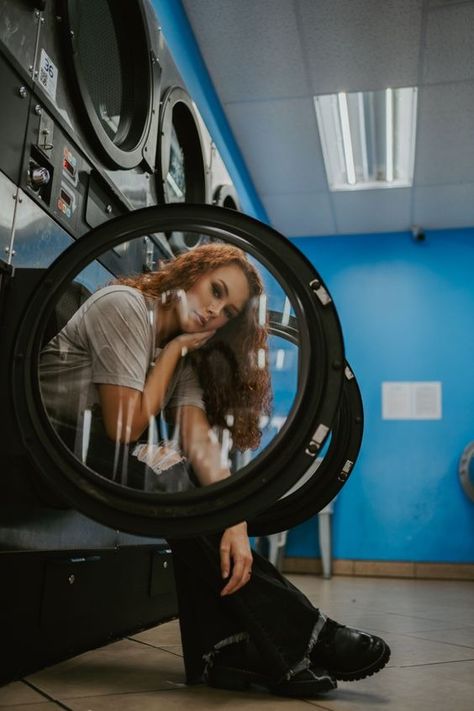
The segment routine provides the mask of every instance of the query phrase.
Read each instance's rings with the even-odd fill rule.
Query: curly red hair
[[[213,243],[196,247],[192,250],[179,255],[176,259],[164,262],[158,271],[119,279],[119,283],[138,289],[147,295],[156,298],[167,292],[174,293],[181,289],[186,291],[204,274],[226,265],[235,264],[240,267],[248,281],[250,297],[241,313],[226,324],[202,347],[186,356],[195,368],[203,391],[207,416],[211,425],[230,429],[233,445],[239,449],[255,448],[260,444],[261,434],[259,423],[261,415],[269,415],[271,407],[271,385],[268,362],[267,328],[258,320],[259,298],[264,292],[263,282],[258,272],[239,248],[227,244]]]

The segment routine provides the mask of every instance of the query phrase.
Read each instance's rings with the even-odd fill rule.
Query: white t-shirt
[[[155,348],[156,332],[156,300],[148,297],[138,290],[127,286],[115,285],[101,289],[83,304],[56,337],[51,340],[43,350],[40,359],[40,383],[45,406],[53,422],[74,424],[79,421],[84,411],[100,404],[97,384],[111,384],[129,387],[143,391],[148,371],[160,351]],[[202,391],[192,366],[182,363],[176,369],[166,394],[165,407],[178,407],[184,405],[193,405],[205,409]]]

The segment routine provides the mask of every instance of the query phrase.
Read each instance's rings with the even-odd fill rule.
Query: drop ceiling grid
[[[290,236],[327,235],[336,234],[336,225],[333,210],[328,191],[317,193],[300,192],[292,193],[263,195],[262,200],[267,212],[271,217],[273,226],[283,234]]]
[[[439,84],[423,87],[421,91],[418,138],[414,183],[416,187],[437,184],[455,184],[473,181],[474,149],[474,81],[448,84]]]
[[[215,87],[223,105],[233,102],[307,96],[310,92],[302,66],[301,50],[292,5],[288,0],[215,0],[184,0],[184,6]]]
[[[474,2],[459,5],[441,6],[428,13],[427,31],[422,83],[430,84],[442,82],[451,82],[474,79],[474,43],[473,39],[474,17]]]
[[[437,185],[422,187],[415,187],[413,191],[414,195],[414,201],[413,224],[421,225],[426,229],[459,228],[474,226],[474,182],[455,185]]]
[[[322,154],[316,130],[316,123],[312,100],[308,98],[267,101],[231,104],[227,106],[227,115],[235,135],[246,137],[241,143],[243,155],[252,175],[256,187],[261,195],[276,193],[319,191],[327,190],[327,183]],[[252,126],[252,131],[248,133],[248,126]]]
[[[468,200],[469,188],[452,188],[473,183],[474,136],[472,131],[474,60],[474,2],[451,2],[436,0],[326,0],[183,0],[191,25],[226,114],[254,183],[276,227],[283,224],[287,235],[408,229],[419,216],[437,215],[432,226],[446,226],[439,209],[442,185],[463,213],[456,216],[463,225],[474,224]],[[415,166],[415,188],[334,193],[328,190],[312,99],[314,93],[384,88],[388,86],[419,85],[418,139]]]
[[[311,90],[316,94],[384,89],[388,86],[412,86],[417,82],[418,54],[422,9],[422,0],[362,0],[298,0],[298,4],[303,32],[302,42],[311,74]]]

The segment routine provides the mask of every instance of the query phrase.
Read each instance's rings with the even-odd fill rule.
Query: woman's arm
[[[98,385],[103,420],[107,434],[110,439],[124,443],[136,441],[149,425],[150,419],[161,411],[165,400],[165,396],[176,368],[181,358],[186,352],[200,347],[213,335],[215,331],[208,331],[194,334],[183,334],[175,338],[167,344],[161,352],[155,364],[147,376],[143,391],[129,387],[102,383]]]
[[[227,462],[227,452],[223,456],[220,445],[212,430],[205,412],[199,407],[192,405],[184,405],[172,410],[172,418],[179,429],[181,445],[186,456],[192,465],[194,471],[201,485],[205,486],[222,480],[230,476],[230,472]]]
[[[179,407],[174,412],[174,418],[179,426],[183,451],[189,460],[201,484],[206,485],[220,481],[230,476],[230,472],[227,464],[227,451],[222,455],[221,448],[212,431],[205,412],[201,408],[189,405]],[[235,592],[249,581],[253,561],[247,531],[247,525],[245,521],[225,529],[221,539],[220,546],[221,574],[224,580],[228,578],[232,566],[232,575],[221,592],[221,597]]]

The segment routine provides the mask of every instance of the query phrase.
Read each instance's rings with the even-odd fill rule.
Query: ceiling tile
[[[335,210],[337,231],[344,234],[372,232],[397,231],[409,229],[411,224],[411,190],[407,188],[386,189],[340,192],[333,193],[332,198]]]
[[[474,79],[474,44],[473,39],[474,17],[474,3],[439,7],[428,13],[426,36],[426,46],[423,65],[423,82],[428,83]]]
[[[277,228],[289,235],[323,234],[407,230],[414,221],[430,228],[472,225],[469,210],[472,198],[474,147],[474,0],[282,0],[182,0],[221,102],[256,187]],[[312,94],[420,85],[415,176],[416,190],[404,189],[328,193],[325,172],[312,101]]]
[[[420,0],[365,0],[296,0],[303,45],[308,64],[313,92],[319,94],[346,91],[369,90],[400,86],[412,86],[417,84],[422,5]]]
[[[316,117],[311,99],[294,99],[282,101],[253,102],[227,105],[225,109],[233,132],[257,190],[263,194],[295,192],[299,190],[320,192],[327,189],[327,182],[317,129]]]
[[[334,234],[335,228],[330,201],[329,193],[297,193],[293,194],[273,195],[262,195],[262,200],[269,216],[272,226],[286,236],[290,237],[299,236],[313,236]]]
[[[464,4],[473,0],[427,0],[427,4],[428,8],[443,6],[450,6],[455,5]]]
[[[461,82],[459,83],[438,85],[423,87],[419,95],[419,115],[417,132],[418,136],[415,160],[415,185],[452,184],[463,182],[471,182],[473,178],[474,152],[474,82]]]
[[[292,3],[285,0],[211,0],[183,0],[185,9],[209,72],[222,102],[301,96],[310,93],[306,82],[302,55]]]
[[[436,229],[474,226],[474,183],[457,185],[440,185],[416,188],[414,192],[414,223],[426,229]]]

